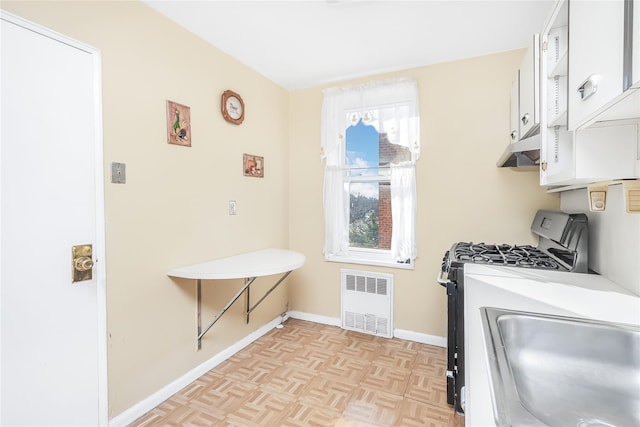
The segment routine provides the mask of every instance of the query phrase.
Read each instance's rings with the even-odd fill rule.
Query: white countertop
[[[506,267],[490,267],[470,263],[465,265],[464,291],[465,295],[465,358],[466,362],[465,389],[466,400],[465,415],[465,425],[470,426],[495,426],[480,311],[480,307],[493,307],[601,320],[636,325],[640,325],[640,297],[599,275],[536,270]]]
[[[305,256],[298,252],[280,249],[264,249],[237,255],[218,259],[203,263],[172,269],[168,272],[168,276],[191,279],[229,279],[246,278],[273,275],[295,270],[305,264]]]

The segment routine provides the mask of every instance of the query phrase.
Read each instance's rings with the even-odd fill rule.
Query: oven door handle
[[[446,287],[446,286],[449,282],[448,278],[445,278],[445,274],[447,274],[446,272],[441,270],[438,275],[436,279],[439,284]]]

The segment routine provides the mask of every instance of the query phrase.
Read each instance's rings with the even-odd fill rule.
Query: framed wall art
[[[264,158],[261,156],[252,155],[244,153],[243,156],[243,170],[244,176],[264,178]]]
[[[167,100],[166,110],[167,114],[167,140],[169,144],[172,144],[191,147],[190,109],[190,107],[182,105],[172,101]]]

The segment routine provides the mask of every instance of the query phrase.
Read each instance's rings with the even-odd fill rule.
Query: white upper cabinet
[[[637,41],[640,37],[639,0],[618,0],[596,1],[573,0],[569,1],[569,28],[568,129],[573,130],[591,125],[595,122],[633,118],[640,112],[640,99],[634,91],[629,92],[629,88],[638,82],[639,72],[637,68],[639,59],[640,45]],[[629,96],[633,97],[625,100]]]
[[[631,40],[632,46],[632,78],[633,82],[632,87],[640,90],[640,1],[636,0],[633,3],[633,11],[632,15],[633,25],[632,36]]]
[[[526,138],[536,133],[539,128],[539,39],[538,34],[535,34],[522,62],[519,71],[519,131],[520,139]]]
[[[620,116],[622,110],[616,105],[633,104],[632,90],[623,91],[622,81],[623,55],[611,52],[612,34],[618,34],[620,39],[619,47],[622,53],[622,35],[624,26],[621,20],[615,22],[616,29],[605,30],[597,25],[590,26],[599,13],[605,22],[619,11],[619,4],[606,11],[596,12],[596,8],[604,8],[619,1],[600,1],[564,0],[556,3],[541,35],[540,72],[540,183],[544,186],[556,186],[577,185],[613,179],[636,178],[640,177],[639,129],[640,115],[628,108],[624,117]],[[595,87],[589,82],[589,76],[597,83]],[[583,94],[577,90],[585,82]]]

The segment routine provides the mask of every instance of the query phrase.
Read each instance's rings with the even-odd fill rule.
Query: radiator
[[[389,338],[393,337],[393,274],[341,269],[341,320],[342,328]]]

